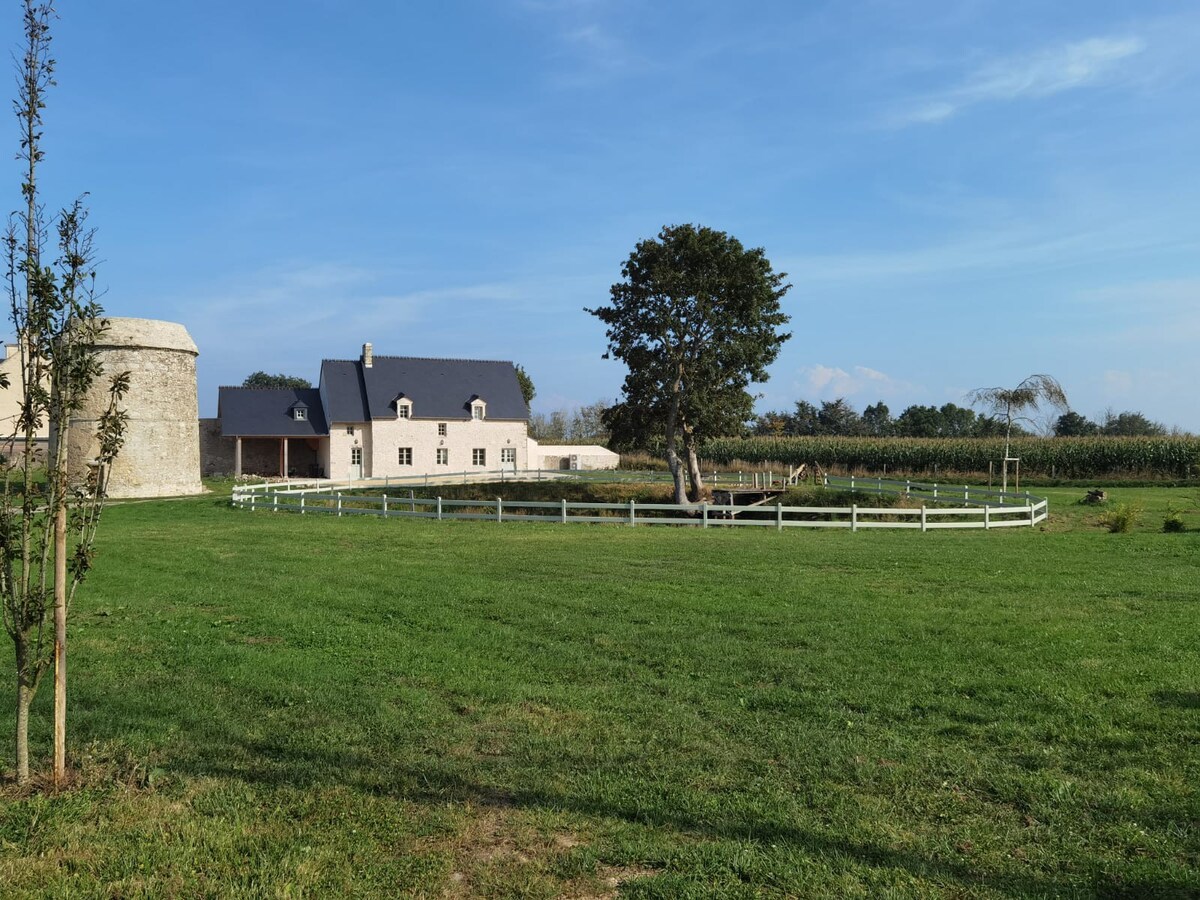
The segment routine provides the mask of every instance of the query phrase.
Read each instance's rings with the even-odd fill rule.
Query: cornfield
[[[817,463],[824,467],[871,473],[896,472],[922,473],[945,472],[986,473],[990,462],[998,467],[1004,448],[1003,439],[856,438],[852,437],[753,437],[716,439],[706,442],[701,449],[703,458],[726,466],[735,459],[755,463],[777,462],[793,465]],[[1021,473],[1068,478],[1090,478],[1106,475],[1148,476],[1182,478],[1200,475],[1200,438],[1164,437],[1083,437],[1075,438],[1024,438],[1012,440],[1010,455],[1020,458]]]

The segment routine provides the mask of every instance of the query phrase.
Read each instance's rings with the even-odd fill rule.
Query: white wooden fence
[[[415,489],[405,492],[359,493],[365,483],[291,482],[236,487],[233,492],[233,505],[247,510],[342,516],[360,515],[445,520],[530,521],[640,525],[684,525],[704,528],[741,526],[861,529],[888,528],[931,530],[977,528],[1033,527],[1048,517],[1048,501],[1025,494],[988,498],[984,489],[925,486],[935,490],[938,504],[962,502],[963,506],[876,507],[853,505],[846,507],[743,506],[706,503],[691,505],[628,502],[622,503],[504,500],[461,500],[416,496]],[[855,489],[918,496],[909,483],[869,480],[870,486]],[[896,490],[896,484],[909,485],[910,490]],[[829,487],[844,487],[831,478]],[[1006,499],[1021,500],[1025,503],[1005,503]]]

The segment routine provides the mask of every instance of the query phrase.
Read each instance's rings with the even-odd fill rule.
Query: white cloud
[[[830,367],[820,363],[800,369],[800,381],[795,385],[800,394],[822,400],[869,395],[869,399],[874,400],[910,392],[914,389],[911,384],[895,379],[883,372],[864,366],[854,366],[850,372],[838,367]]]
[[[1146,42],[1138,36],[1098,37],[1044,49],[1035,53],[1012,56],[996,60],[975,70],[958,86],[920,100],[899,114],[893,123],[898,125],[931,124],[947,120],[975,104],[1041,98],[1101,83],[1114,77],[1122,61],[1141,53],[1146,49]]]

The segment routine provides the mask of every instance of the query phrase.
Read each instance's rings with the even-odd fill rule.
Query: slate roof
[[[262,437],[311,437],[327,435],[328,430],[318,389],[275,389],[232,387],[219,387],[218,413],[223,436]],[[296,421],[290,412],[298,403],[307,407],[307,419]]]
[[[486,419],[527,420],[529,416],[513,364],[507,361],[495,361],[402,357],[374,355],[372,367],[364,368],[360,360],[326,360],[322,362],[321,381],[328,403],[326,414],[329,422],[357,423],[397,417],[394,401],[401,394],[412,401],[413,418],[464,419],[470,417],[470,401],[477,397],[486,401]]]

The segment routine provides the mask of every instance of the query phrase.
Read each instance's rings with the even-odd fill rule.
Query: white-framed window
[[[402,447],[398,449],[398,464],[402,466],[409,466],[413,465],[413,449],[410,447]]]
[[[448,465],[448,448],[436,448],[436,465]]]
[[[363,458],[362,448],[358,446],[350,447],[350,459],[351,465],[356,465],[361,466]]]
[[[406,419],[410,418],[411,405],[403,402],[398,405],[397,410],[398,418],[402,419]]]
[[[516,448],[512,447],[501,448],[500,460],[501,464],[511,464],[515,465],[516,461]]]
[[[482,466],[486,465],[486,448],[474,448],[472,451],[472,465],[478,466]]]
[[[295,421],[305,421],[307,418],[307,409],[300,407],[298,407],[293,410],[293,416]]]
[[[472,419],[477,420],[482,420],[484,417],[484,407],[479,404],[472,405]]]
[[[346,435],[355,435],[355,425],[346,425]]]
[[[437,432],[439,437],[443,437],[447,436],[447,423],[439,423],[437,427]]]

